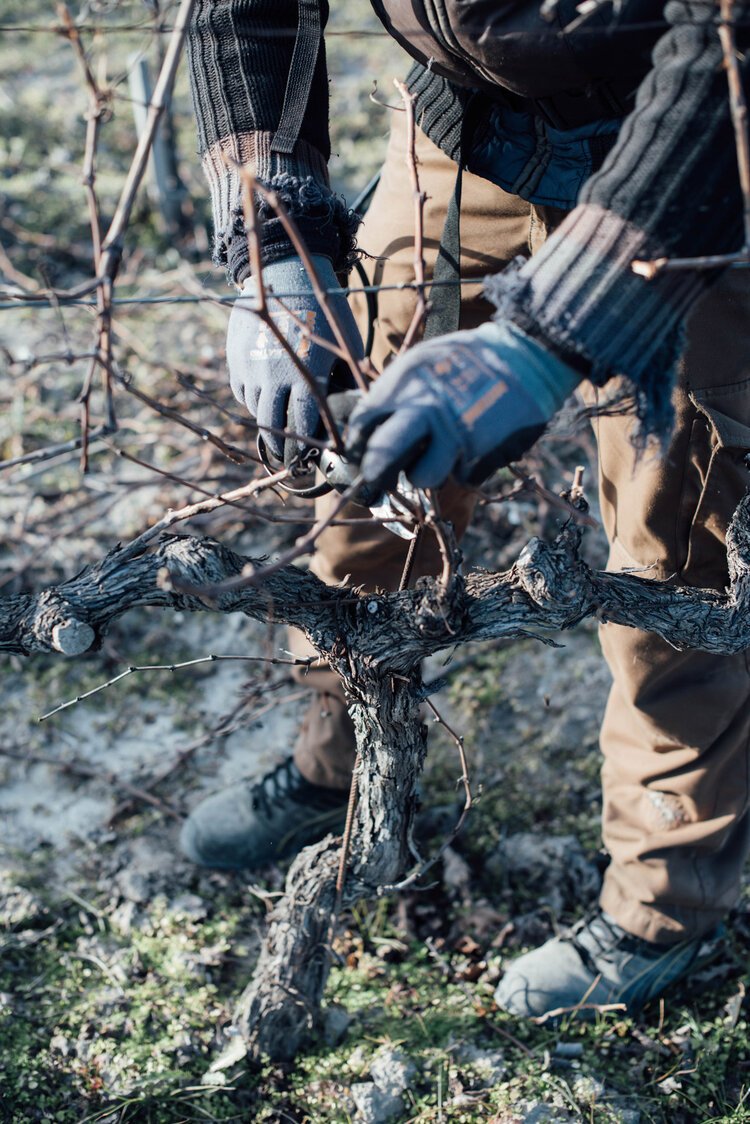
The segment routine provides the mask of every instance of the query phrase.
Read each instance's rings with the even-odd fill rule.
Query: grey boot
[[[231,870],[250,869],[290,856],[329,833],[343,831],[348,796],[347,792],[321,787],[307,782],[290,757],[255,782],[246,781],[202,801],[191,813],[183,825],[180,840],[181,849],[195,863],[216,869]]]
[[[511,963],[494,994],[499,1008],[520,1016],[537,1017],[557,1011],[569,1011],[581,1005],[575,1017],[594,1018],[597,1006],[622,1003],[631,1014],[717,955],[720,950],[722,930],[718,929],[704,936],[669,945],[651,943],[627,933],[602,911],[592,919],[579,922],[571,929]]]

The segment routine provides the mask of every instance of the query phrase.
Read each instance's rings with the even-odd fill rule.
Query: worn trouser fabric
[[[603,908],[628,931],[651,941],[671,942],[708,931],[736,899],[742,865],[750,845],[748,750],[750,739],[750,673],[746,656],[716,656],[698,652],[678,653],[652,634],[607,624],[601,628],[602,645],[614,679],[602,728],[603,836],[611,857],[601,897]],[[600,457],[600,495],[603,521],[611,546],[609,569],[636,568],[645,576],[722,590],[727,582],[724,530],[747,484],[742,455],[750,446],[750,277],[739,271],[727,274],[695,310],[690,322],[681,382],[675,393],[676,425],[667,449],[635,460],[628,417],[608,416],[595,420]],[[480,277],[498,270],[517,254],[535,251],[562,214],[532,207],[480,178],[465,174],[462,195],[462,277]],[[373,257],[367,268],[375,281],[386,284],[412,278],[413,204],[406,165],[403,117],[397,113],[382,177],[361,232],[360,245]],[[307,714],[294,755],[299,768],[312,782],[347,787],[354,756],[353,733],[337,678],[325,667],[310,673],[308,683],[321,691]],[[311,568],[325,581],[392,589],[398,583],[407,545],[385,530],[367,524],[332,528],[320,536]],[[455,182],[456,166],[420,133],[418,147],[421,181],[430,198],[424,215],[428,275],[434,264],[447,205]],[[412,292],[380,292],[372,360],[380,369],[396,351],[414,310]],[[472,497],[454,485],[443,498],[443,508],[461,533],[473,513]],[[491,314],[478,285],[462,290],[462,327],[475,326]],[[434,547],[427,539],[416,573],[437,572],[439,561]],[[364,328],[364,303],[353,302]],[[366,517],[368,513],[354,507],[346,514]],[[296,651],[310,652],[298,637]]]

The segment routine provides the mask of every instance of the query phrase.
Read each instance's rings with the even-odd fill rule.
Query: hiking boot
[[[182,828],[180,842],[183,852],[195,863],[216,869],[235,870],[254,868],[292,855],[329,833],[341,833],[345,821],[348,793],[311,784],[302,776],[291,757],[254,782],[246,781],[202,801],[191,813]]]
[[[571,929],[511,963],[495,992],[495,1000],[500,1008],[519,1016],[536,1017],[575,1010],[576,1018],[594,1018],[598,1007],[609,1004],[624,1004],[630,1013],[636,1012],[651,999],[661,996],[670,985],[684,978],[717,955],[721,947],[722,927],[704,936],[669,945],[651,943],[627,933],[606,914],[599,911],[592,920],[579,922]]]

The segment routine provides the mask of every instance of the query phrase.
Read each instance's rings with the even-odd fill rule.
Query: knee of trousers
[[[674,427],[663,447],[652,446],[639,455],[634,444],[634,421],[626,415],[594,417],[594,426],[599,448],[599,479],[602,516],[611,546],[609,569],[631,568],[645,577],[720,590],[727,586],[726,531],[748,486],[746,456],[750,448],[750,379],[747,375],[747,355],[750,348],[750,277],[737,275],[723,277],[696,306],[688,322],[686,350],[673,394]],[[585,386],[582,390],[588,404],[596,407],[600,392]],[[721,353],[717,355],[716,339],[722,339]]]

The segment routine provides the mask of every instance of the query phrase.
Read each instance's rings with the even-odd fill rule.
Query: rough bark
[[[346,665],[350,653],[359,653],[368,667],[408,676],[423,657],[459,643],[492,638],[522,636],[541,629],[565,630],[588,616],[657,633],[677,649],[698,649],[719,653],[737,652],[750,646],[750,499],[743,499],[727,535],[730,586],[725,593],[655,581],[627,573],[594,572],[578,557],[581,529],[569,524],[551,544],[534,538],[507,573],[472,572],[465,578],[455,578],[447,595],[430,579],[420,579],[415,589],[385,594],[365,594],[326,586],[312,574],[290,567],[263,576],[263,563],[242,556],[209,539],[170,535],[137,555],[120,546],[70,580],[36,594],[21,594],[0,599],[0,651],[26,654],[55,651],[74,655],[98,646],[112,621],[135,606],[171,607],[189,611],[242,612],[257,620],[275,619],[303,629],[320,652]],[[259,583],[212,596],[188,592],[234,578],[248,565],[258,572]]]
[[[360,672],[356,666],[348,670],[344,681],[354,700],[351,709],[356,729],[359,754],[359,793],[351,853],[341,905],[348,906],[377,894],[379,887],[396,881],[409,859],[411,826],[416,802],[416,785],[426,750],[426,730],[418,714],[422,688],[418,677],[400,680]],[[252,1053],[290,1060],[316,1026],[320,1002],[331,964],[331,938],[335,919],[340,840],[330,837],[308,848],[296,858],[288,874],[284,897],[274,909],[254,977],[237,1005],[236,1022]]]
[[[192,611],[242,612],[260,621],[272,618],[301,628],[341,676],[350,698],[360,757],[355,834],[343,900],[346,906],[397,880],[408,862],[416,785],[425,754],[425,731],[418,713],[424,694],[419,665],[425,656],[464,642],[570,628],[588,616],[657,633],[677,648],[726,653],[750,648],[750,499],[743,500],[727,537],[730,585],[726,593],[678,586],[628,574],[592,572],[579,557],[580,528],[569,524],[551,544],[532,539],[508,573],[473,572],[444,591],[434,581],[422,579],[414,589],[390,594],[363,594],[326,586],[312,575],[292,567],[271,572],[257,584],[209,595],[193,592],[237,577],[249,563],[262,576],[262,566],[210,540],[170,535],[148,548],[118,548],[68,581],[40,593],[14,596],[0,600],[0,651],[28,654],[48,650],[74,655],[99,645],[111,621],[136,606],[170,607]],[[289,871],[286,897],[275,907],[255,976],[239,1003],[237,1021],[250,1050],[277,1058],[292,1058],[315,1025],[330,964],[331,920],[335,909],[339,842],[330,838],[302,852]]]

